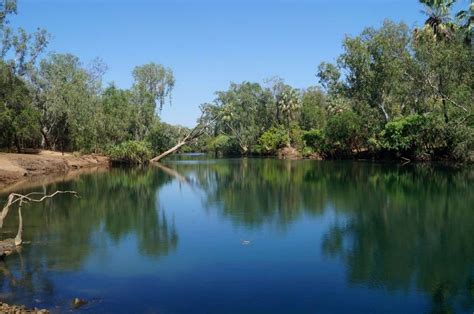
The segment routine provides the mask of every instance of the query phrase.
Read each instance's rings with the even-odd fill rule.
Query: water
[[[449,312],[470,313],[474,311],[474,179],[472,168],[455,169],[423,165],[395,165],[355,162],[284,161],[268,159],[230,159],[208,160],[201,156],[192,156],[190,160],[169,160],[163,168],[120,169],[84,175],[72,181],[52,184],[43,188],[47,191],[76,190],[81,194],[80,200],[64,195],[38,205],[24,206],[24,245],[20,254],[10,256],[0,266],[0,299],[6,302],[51,309],[62,312],[70,310],[72,298],[79,297],[90,302],[79,311],[107,313],[129,312],[144,313],[398,313]],[[17,225],[16,211],[11,211],[2,237],[15,236]]]

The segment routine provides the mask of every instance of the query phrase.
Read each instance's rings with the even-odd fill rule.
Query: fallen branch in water
[[[15,238],[11,238],[0,240],[0,257],[8,256],[9,255],[18,249],[18,248],[22,243],[22,235],[23,223],[21,209],[24,203],[34,202],[38,203],[43,201],[46,199],[51,198],[58,194],[71,194],[78,198],[78,193],[74,191],[57,191],[49,195],[45,195],[39,192],[34,192],[24,195],[15,193],[11,193],[8,198],[6,205],[4,206],[0,215],[0,227],[2,229],[4,220],[8,214],[9,210],[14,204],[18,203],[18,210],[19,222],[17,234]],[[40,198],[33,198],[32,195],[44,195]]]

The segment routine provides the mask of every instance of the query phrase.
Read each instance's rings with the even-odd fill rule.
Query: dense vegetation
[[[132,74],[134,79],[132,87],[126,90],[117,88],[113,83],[103,88],[102,78],[107,66],[100,60],[95,60],[85,67],[76,56],[69,54],[51,53],[39,61],[38,58],[47,46],[50,36],[45,30],[39,30],[32,35],[20,28],[16,30],[11,27],[8,19],[12,14],[16,14],[16,1],[7,0],[0,2],[0,123],[1,127],[0,140],[0,147],[21,151],[27,148],[42,148],[62,151],[111,152],[125,161],[129,156],[140,155],[150,156],[170,146],[178,134],[180,128],[169,125],[160,121],[156,113],[160,111],[170,96],[175,82],[172,71],[159,64],[151,63],[135,67]],[[137,148],[141,151],[130,153],[130,149]]]
[[[335,63],[321,63],[316,71],[320,86],[297,90],[279,78],[271,79],[262,84],[250,82],[232,83],[227,91],[220,91],[213,102],[202,105],[203,116],[197,122],[208,126],[208,132],[186,148],[224,154],[253,154],[276,155],[290,151],[298,155],[319,158],[344,158],[359,157],[388,158],[472,160],[474,147],[474,122],[473,113],[474,79],[472,35],[474,5],[454,15],[451,11],[455,0],[419,0],[425,6],[428,17],[423,27],[411,29],[404,24],[387,21],[379,28],[367,28],[358,36],[345,38],[343,45],[344,50]],[[107,67],[101,60],[95,60],[87,67],[74,55],[53,53],[39,60],[49,41],[49,35],[42,29],[31,35],[23,30],[10,27],[8,18],[17,11],[16,0],[3,0],[0,4],[0,147],[20,151],[26,148],[44,148],[56,150],[108,153],[119,161],[140,162],[171,147],[189,130],[161,122],[158,114],[169,99],[175,82],[172,70],[155,63],[138,66],[132,71],[134,82],[130,89],[121,89],[112,84],[104,87],[101,79]]]
[[[240,153],[275,154],[284,147],[292,146],[304,155],[319,157],[342,158],[357,156],[421,159],[444,159],[465,160],[471,158],[474,145],[473,93],[474,89],[473,52],[471,41],[474,5],[452,17],[450,9],[455,1],[421,1],[428,9],[428,18],[424,27],[411,29],[404,24],[385,21],[380,28],[367,28],[358,36],[345,38],[343,45],[344,52],[337,58],[337,64],[321,63],[316,72],[321,86],[300,90],[295,89],[278,79],[273,79],[264,87],[257,83],[244,82],[240,84],[232,84],[227,91],[218,92],[215,102],[205,105],[206,115],[219,117],[213,127],[213,133],[209,140],[208,149],[228,153]]]

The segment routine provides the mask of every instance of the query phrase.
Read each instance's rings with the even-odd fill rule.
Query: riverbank
[[[11,185],[25,181],[33,179],[31,178],[48,176],[60,174],[65,174],[71,171],[81,169],[99,167],[107,167],[109,163],[108,157],[93,154],[79,156],[69,153],[64,153],[49,151],[42,151],[37,154],[28,154],[0,153],[0,189],[3,189]]]
[[[34,314],[45,314],[50,313],[50,312],[44,309],[27,309],[25,306],[9,305],[5,303],[0,302],[0,313],[19,313],[24,314],[22,313]]]

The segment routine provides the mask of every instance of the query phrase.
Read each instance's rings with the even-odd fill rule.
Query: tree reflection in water
[[[472,191],[474,177],[472,168],[455,169],[433,165],[393,165],[358,162],[285,161],[269,159],[224,159],[208,161],[169,161],[167,166],[143,169],[116,169],[102,175],[87,175],[75,181],[48,186],[48,191],[63,189],[78,191],[83,197],[73,201],[66,197],[60,197],[25,209],[25,239],[31,239],[34,243],[25,247],[22,253],[0,265],[2,292],[7,293],[3,299],[9,301],[9,295],[23,294],[32,298],[54,294],[55,288],[48,276],[48,270],[55,269],[69,271],[81,268],[92,253],[101,246],[112,249],[104,240],[117,245],[133,234],[139,254],[155,258],[168,254],[177,249],[178,235],[174,220],[161,207],[158,192],[164,185],[174,180],[192,187],[189,193],[199,192],[204,198],[203,205],[205,210],[216,210],[218,214],[234,224],[251,229],[261,229],[265,224],[275,225],[284,235],[299,227],[298,222],[307,218],[318,219],[329,212],[333,216],[320,245],[325,256],[344,263],[348,287],[353,284],[389,293],[419,291],[429,296],[432,312],[465,311],[474,307],[474,197]],[[6,229],[14,234],[16,226],[15,220],[6,221]]]
[[[217,161],[213,163],[191,164],[184,162],[176,162],[171,165],[181,173],[196,177],[207,194],[207,205],[218,204],[222,213],[236,223],[256,228],[265,223],[276,222],[282,226],[286,226],[304,215],[318,215],[327,210],[333,210],[340,219],[336,219],[324,238],[322,245],[323,251],[327,256],[340,259],[345,263],[348,282],[388,291],[408,291],[415,288],[431,296],[432,312],[448,312],[460,309],[464,311],[474,307],[474,216],[473,169],[469,167],[458,169],[433,165],[392,165],[357,162],[282,161],[269,159],[244,159],[238,160]]]
[[[157,197],[159,189],[173,179],[159,170],[138,169],[114,169],[105,174],[89,175],[83,176],[74,181],[52,184],[47,187],[48,191],[69,189],[79,192],[81,198],[72,200],[61,196],[40,204],[29,204],[24,206],[25,217],[24,238],[32,243],[25,243],[22,254],[11,256],[0,264],[0,282],[2,286],[3,300],[7,302],[11,299],[41,299],[42,294],[45,298],[52,295],[55,288],[48,277],[48,270],[70,271],[80,269],[90,255],[97,249],[110,249],[101,240],[105,234],[111,242],[117,244],[129,235],[136,237],[139,253],[156,258],[176,249],[178,237],[174,219],[167,216],[161,208]],[[8,217],[4,229],[7,233],[13,233],[17,224],[13,216]],[[2,200],[7,196],[3,195]]]

